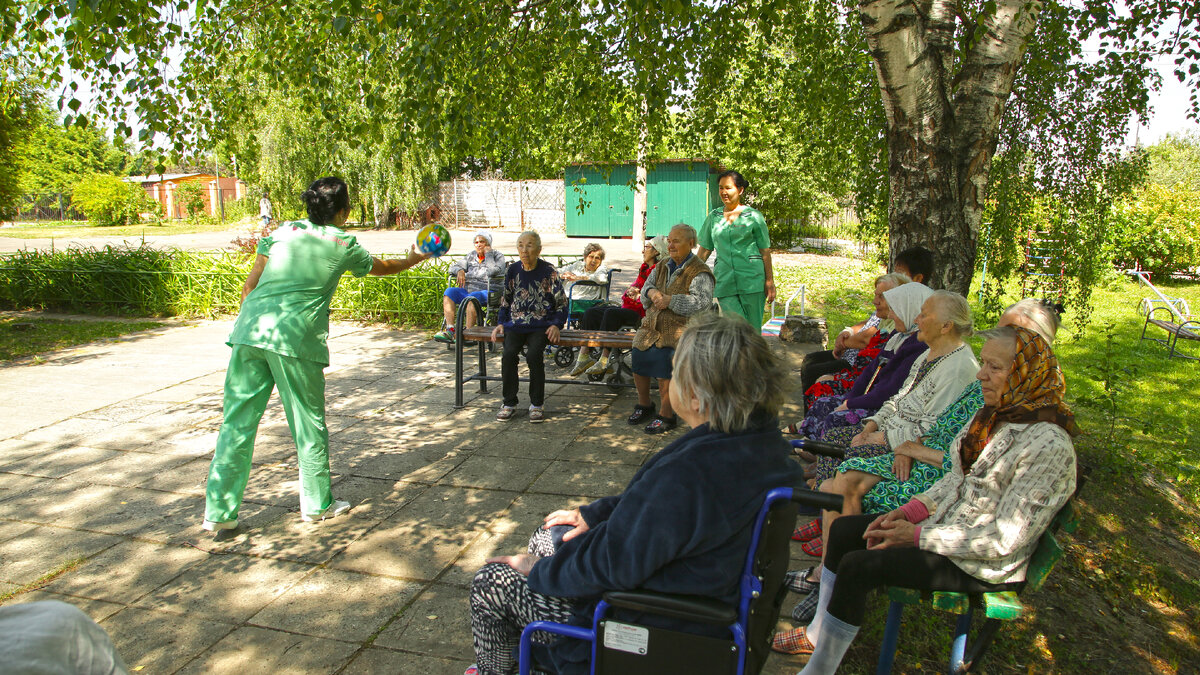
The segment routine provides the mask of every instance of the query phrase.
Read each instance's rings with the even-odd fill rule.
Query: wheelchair
[[[611,290],[613,274],[622,270],[614,267],[609,269],[606,281],[602,283],[589,280],[573,282],[567,292],[567,319],[565,329],[577,329],[585,311],[593,306],[610,303],[609,299]],[[577,355],[578,347],[558,346],[549,346],[548,354],[552,352],[554,363],[561,368],[570,367],[574,362]],[[602,297],[596,302],[579,300],[575,297],[576,289],[591,288],[602,288]],[[587,302],[586,306],[580,306]]]
[[[592,672],[596,675],[645,675],[675,672],[695,672],[746,675],[759,674],[770,652],[771,639],[787,590],[783,582],[790,560],[790,539],[800,504],[839,511],[842,507],[841,497],[805,489],[777,488],[767,492],[753,526],[751,542],[739,579],[739,599],[733,607],[709,598],[635,590],[607,592],[596,608],[591,628],[544,621],[531,622],[522,632],[519,656],[519,673],[529,675],[533,668],[532,637],[537,631],[592,642]],[[612,615],[614,611],[625,610],[725,628],[724,638],[622,622]]]

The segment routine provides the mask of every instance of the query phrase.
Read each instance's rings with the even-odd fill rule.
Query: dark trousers
[[[542,406],[544,402],[545,378],[544,357],[548,339],[544,329],[538,329],[533,332],[525,333],[506,330],[504,334],[504,347],[502,359],[502,388],[503,404],[507,406],[515,406],[518,400],[517,395],[519,388],[518,361],[521,348],[526,347],[526,360],[529,370],[529,395],[532,406]]]
[[[1023,586],[1023,582],[1007,584],[993,584],[982,581],[964,572],[944,556],[915,548],[894,548],[879,550],[866,550],[866,541],[861,537],[877,514],[840,517],[833,521],[829,535],[824,566],[837,574],[828,609],[830,615],[850,625],[862,626],[867,596],[872,589],[888,586],[897,586],[925,591],[944,591],[974,593],[1013,589]]]
[[[609,305],[601,305],[592,307],[585,311],[580,321],[580,327],[585,330],[596,330],[615,331],[626,326],[636,326],[640,324],[642,317],[635,311],[621,307],[617,307]]]
[[[832,351],[824,351],[812,352],[806,355],[801,365],[801,393],[806,392],[816,381],[821,376],[834,373],[851,367],[849,363],[839,358],[834,357]]]

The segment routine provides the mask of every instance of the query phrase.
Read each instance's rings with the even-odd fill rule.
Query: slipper
[[[820,538],[822,531],[822,523],[820,518],[817,518],[806,525],[795,528],[791,538],[795,541],[805,542]]]
[[[783,432],[785,433],[798,436],[802,434],[797,423],[790,423]]]
[[[791,616],[794,621],[807,625],[815,618],[816,611],[819,599],[819,592],[815,590],[795,605],[791,612]]]
[[[799,627],[789,631],[781,632],[774,635],[772,642],[772,650],[789,655],[806,654],[812,654],[815,648],[812,642],[807,638],[805,627]]]
[[[803,570],[796,570],[790,571],[785,574],[784,583],[790,591],[800,594],[808,594],[818,589],[820,581],[812,581],[807,578],[815,569],[811,567]]]
[[[823,553],[823,544],[820,538],[801,543],[801,550],[807,555],[814,557],[822,557]]]

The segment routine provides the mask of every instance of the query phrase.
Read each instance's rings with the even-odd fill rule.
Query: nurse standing
[[[764,306],[774,300],[775,290],[768,232],[763,215],[757,210],[740,202],[749,182],[737,171],[727,171],[719,176],[718,193],[724,207],[710,212],[698,233],[699,257],[706,262],[711,252],[716,251],[718,255],[714,270],[716,285],[714,294],[724,312],[743,316],[756,330],[762,327]]]

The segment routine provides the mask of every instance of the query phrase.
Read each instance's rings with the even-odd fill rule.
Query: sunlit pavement
[[[683,430],[655,438],[624,422],[634,403],[631,390],[615,394],[605,387],[548,386],[547,423],[531,426],[521,405],[513,421],[497,423],[498,382],[484,395],[468,384],[465,409],[453,410],[453,354],[422,331],[343,323],[333,326],[327,396],[334,495],[354,504],[349,514],[317,523],[300,522],[295,454],[277,398],[272,400],[261,426],[238,530],[216,536],[201,530],[204,485],[220,420],[229,320],[184,323],[0,367],[0,543],[0,593],[13,591],[71,563],[78,563],[39,589],[18,594],[7,603],[57,598],[80,607],[109,632],[128,665],[137,673],[460,673],[473,661],[467,600],[470,578],[488,556],[519,551],[545,513],[619,491],[643,462]],[[775,657],[763,672],[794,673],[802,660]],[[792,369],[805,347],[783,348]],[[566,374],[549,365],[551,378]]]

